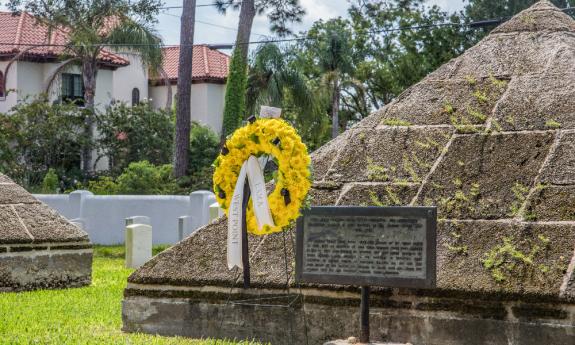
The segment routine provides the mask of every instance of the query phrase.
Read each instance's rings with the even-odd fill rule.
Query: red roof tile
[[[206,80],[225,81],[228,75],[229,56],[217,50],[208,47],[204,45],[195,45],[193,51],[192,80]],[[177,81],[178,77],[179,56],[180,48],[178,45],[173,47],[167,47],[163,49],[164,55],[163,68],[171,82]],[[161,82],[161,77],[155,80]]]
[[[37,22],[33,16],[25,12],[19,15],[14,15],[9,12],[0,12],[0,55],[7,56],[11,56],[19,53],[35,45],[52,44],[57,46],[42,46],[31,49],[23,54],[23,57],[34,58],[56,58],[64,53],[64,46],[68,41],[66,31],[62,29],[54,30],[50,36],[47,26]],[[99,57],[100,62],[107,65],[118,66],[124,66],[129,64],[129,61],[119,56],[108,51],[103,50]]]

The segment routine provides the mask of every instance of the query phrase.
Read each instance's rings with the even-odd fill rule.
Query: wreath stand
[[[290,316],[295,309],[296,302],[301,299],[301,307],[303,318],[305,344],[308,345],[307,328],[307,322],[305,314],[305,299],[302,293],[299,281],[297,284],[298,293],[290,294],[290,275],[287,251],[286,231],[282,231],[286,281],[285,290],[285,295],[281,295],[270,297],[262,297],[231,301],[233,290],[238,282],[240,274],[243,274],[243,289],[250,289],[250,272],[249,253],[247,223],[247,210],[251,194],[248,179],[246,179],[243,189],[242,210],[242,260],[243,268],[242,273],[238,272],[230,289],[226,303],[226,308],[233,305],[255,306],[259,307],[276,308],[284,308],[286,311],[286,318],[292,343],[295,343],[293,324]],[[289,194],[284,196],[286,204],[290,202]],[[292,247],[295,251],[295,239],[291,236]],[[224,318],[222,314],[220,321],[220,330],[222,327]],[[219,341],[216,338],[214,345]]]

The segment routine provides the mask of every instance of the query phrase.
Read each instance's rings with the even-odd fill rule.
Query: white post
[[[142,224],[134,224],[126,226],[125,237],[126,254],[125,265],[128,268],[137,268],[139,267],[152,258],[152,228],[150,225]]]

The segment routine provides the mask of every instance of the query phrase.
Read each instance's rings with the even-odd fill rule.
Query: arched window
[[[132,93],[132,106],[138,105],[140,102],[140,92],[138,88],[133,88]]]
[[[0,98],[6,97],[5,96],[5,84],[4,75],[0,70]]]

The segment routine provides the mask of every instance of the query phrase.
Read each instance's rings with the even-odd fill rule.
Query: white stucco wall
[[[49,79],[55,70],[59,67],[61,63],[39,63],[23,61],[18,61],[12,65],[9,72],[6,86],[7,90],[15,90],[9,92],[5,100],[0,100],[0,112],[6,112],[18,102],[23,100],[27,97],[33,97],[45,91]],[[113,81],[114,71],[107,69],[99,69],[96,81],[97,85],[96,89],[95,102],[97,107],[102,110],[109,105],[112,99],[113,89]],[[59,97],[60,89],[60,82],[58,77],[52,85],[50,92],[50,99],[54,100]],[[80,74],[80,68],[77,66],[73,66],[64,71],[67,73],[73,73]],[[8,62],[3,60],[0,64],[0,68],[4,71]]]
[[[191,120],[209,126],[215,133],[219,134],[221,130],[223,118],[223,112],[225,96],[225,84],[203,83],[192,84],[191,96]],[[166,86],[150,86],[149,93],[153,105],[157,108],[165,107],[167,96]],[[176,95],[177,91],[177,86],[172,84],[172,96]]]
[[[119,68],[114,72],[113,79],[113,92],[112,96],[114,100],[123,102],[131,106],[132,96],[132,91],[134,88],[138,88],[140,92],[140,101],[148,100],[148,73],[141,61],[139,55],[133,54],[129,54],[117,54],[130,61],[130,65]]]
[[[125,219],[134,216],[148,216],[151,221],[154,244],[173,244],[179,240],[178,221],[179,217],[191,217],[184,232],[185,236],[210,222],[209,206],[215,202],[215,195],[209,191],[196,191],[187,196],[177,195],[121,195],[99,196],[86,191],[76,191],[66,195],[34,195],[40,200],[56,210],[69,220],[74,220],[83,223],[84,229],[88,234],[92,243],[99,244],[116,244],[124,242]]]

